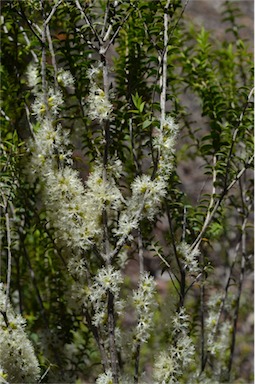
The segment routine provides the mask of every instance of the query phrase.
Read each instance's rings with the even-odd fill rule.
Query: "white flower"
[[[170,354],[166,352],[161,352],[159,356],[157,358],[156,362],[154,366],[154,377],[157,381],[158,384],[170,384],[178,382],[176,381],[174,376],[178,371],[177,372],[178,365],[176,360],[175,357]]]
[[[60,91],[54,91],[51,87],[48,92],[46,100],[45,101],[44,94],[42,93],[38,93],[36,98],[32,106],[33,114],[37,116],[38,120],[42,120],[45,116],[45,115],[47,108],[52,115],[55,116],[58,114],[59,108],[63,103],[63,99],[62,94]]]
[[[25,320],[19,315],[15,314],[9,302],[5,319],[3,315],[6,299],[6,297],[3,291],[3,285],[0,283],[0,306],[1,310],[0,317],[0,359],[3,376],[7,373],[7,380],[11,383],[17,383],[36,382],[39,377],[40,371],[39,366],[33,347],[24,330],[25,324]]]
[[[142,202],[142,198],[144,195],[144,208],[143,212],[144,216],[151,220],[152,220],[157,212],[158,207],[160,204],[163,198],[166,194],[166,185],[165,181],[161,178],[157,178],[152,181],[149,176],[145,175],[140,176],[135,179],[131,186],[133,194],[133,200],[138,199]]]
[[[167,116],[166,118],[160,121],[160,125],[163,132],[166,132],[172,134],[174,136],[176,135],[179,130],[179,126],[176,124],[175,124],[174,120],[171,116]]]
[[[98,273],[95,277],[95,286],[97,287],[101,286],[105,292],[107,291],[111,291],[114,295],[118,296],[120,287],[121,282],[122,283],[123,279],[120,271],[116,270],[111,266],[108,266],[108,267],[100,269]]]
[[[153,142],[154,147],[158,150],[159,157],[158,170],[158,175],[167,181],[172,171],[173,165],[173,156],[175,149],[175,142],[177,134],[179,128],[177,124],[175,124],[172,117],[168,117],[161,121],[160,122],[160,129],[158,130]]]
[[[28,83],[29,87],[33,88],[37,85],[39,81],[39,77],[38,70],[35,64],[36,63],[30,63],[28,66],[27,71],[27,75]]]
[[[99,65],[95,67],[96,66],[90,66],[92,67],[87,70],[87,77],[90,79],[91,83],[94,83],[97,79],[102,73],[102,64],[100,63]]]
[[[69,87],[74,85],[74,79],[70,71],[68,71],[61,69],[58,74],[57,77],[58,82],[65,87]]]
[[[109,100],[106,97],[104,91],[95,85],[93,84],[91,87],[87,101],[88,103],[89,111],[88,109],[88,114],[89,116],[92,120],[97,119],[101,122],[102,121],[108,119],[113,107]]]
[[[113,375],[111,371],[112,370],[108,370],[104,373],[99,375],[99,376],[96,381],[96,384],[113,384]]]
[[[200,252],[198,248],[196,248],[192,250],[190,250],[190,246],[185,242],[184,241],[177,246],[178,253],[179,251],[183,259],[184,267],[186,269],[191,272],[196,273],[200,271],[199,265],[198,263],[198,259],[200,255]]]
[[[150,334],[149,332],[152,326],[152,307],[154,303],[155,287],[156,286],[153,277],[149,276],[147,272],[141,275],[138,288],[133,294],[133,300],[138,317],[138,322],[135,331],[134,340],[139,343],[144,342],[148,340]],[[136,345],[132,346],[135,347]]]

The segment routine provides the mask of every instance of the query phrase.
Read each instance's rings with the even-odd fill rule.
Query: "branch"
[[[10,223],[8,209],[8,205],[7,201],[3,192],[1,192],[3,201],[3,207],[5,211],[5,221],[6,227],[7,247],[7,278],[6,295],[6,299],[5,303],[4,312],[6,315],[8,308],[8,302],[10,293],[11,275],[12,260],[11,245],[11,236]]]
[[[82,8],[79,2],[79,0],[75,0],[76,5],[85,20],[85,21],[90,28],[92,32],[98,41],[100,48],[103,44],[102,40],[93,26],[91,22]]]
[[[190,250],[192,250],[199,247],[199,246],[206,231],[214,216],[222,202],[222,201],[229,191],[236,183],[241,177],[249,166],[252,164],[254,158],[254,154],[239,172],[236,176],[234,180],[225,188],[220,196],[217,201],[214,202],[214,207],[211,212],[206,218],[204,223],[202,229],[197,237],[194,241],[190,248]]]
[[[48,25],[51,19],[56,11],[58,7],[62,2],[62,0],[59,0],[58,3],[55,4],[52,9],[50,13],[45,22],[46,25]]]

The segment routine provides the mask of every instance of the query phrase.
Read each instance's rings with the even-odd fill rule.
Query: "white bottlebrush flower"
[[[27,74],[28,84],[30,88],[33,88],[37,86],[39,82],[39,75],[37,65],[36,67],[35,63],[30,63],[27,68]]]
[[[46,188],[44,197],[49,218],[56,230],[57,236],[65,242],[69,246],[79,249],[88,249],[93,243],[95,237],[101,233],[100,219],[101,215],[101,210],[94,204],[94,200],[87,196],[86,192],[77,172],[70,167],[66,167],[62,170],[50,171],[46,174],[45,179]]]
[[[156,382],[155,384],[172,384],[177,382],[175,378],[176,373],[177,374],[178,370],[178,366],[177,361],[174,356],[166,352],[161,352],[157,358],[157,359],[154,366],[154,378]]]
[[[178,133],[179,129],[179,126],[175,123],[173,118],[171,116],[167,116],[166,118],[160,121],[161,130],[164,132],[168,132],[172,134],[174,136]]]
[[[93,84],[91,87],[87,101],[88,103],[88,114],[89,116],[92,120],[97,119],[101,122],[102,121],[108,119],[113,107],[112,105],[106,96],[103,90]]]
[[[158,168],[158,175],[167,181],[172,171],[173,165],[173,155],[175,151],[175,142],[177,134],[179,129],[178,125],[174,123],[173,117],[167,117],[162,121],[160,121],[160,128],[155,136],[153,143],[154,147],[158,150],[159,157]]]
[[[99,375],[99,376],[96,381],[96,384],[113,384],[113,375],[111,371],[112,370],[108,370],[104,373]]]
[[[90,288],[88,297],[93,306],[95,313],[93,317],[93,325],[98,326],[106,321],[107,317],[107,311],[108,293],[111,292],[114,296],[115,302],[115,306],[120,309],[122,307],[122,303],[118,299],[120,291],[120,286],[123,280],[122,276],[120,271],[116,270],[111,266],[107,266],[100,269],[97,274],[94,278],[94,283]]]
[[[100,62],[99,65],[95,66],[90,66],[92,67],[87,70],[87,76],[91,83],[95,83],[99,77],[102,77],[102,65]]]
[[[112,177],[108,177],[108,179],[104,181],[103,172],[103,166],[96,166],[93,172],[91,172],[87,181],[87,185],[88,193],[94,201],[95,205],[96,205],[102,209],[104,207],[110,207],[116,210],[119,208],[124,200],[120,191],[116,185],[115,181]]]
[[[145,175],[140,176],[135,179],[131,186],[132,192],[132,197],[133,201],[140,200],[141,203],[144,196],[143,205],[144,203],[143,215],[150,220],[152,220],[157,212],[159,206],[163,198],[166,194],[166,185],[165,181],[161,178],[157,178],[152,181],[149,176]]]
[[[148,275],[148,272],[141,275],[138,288],[133,294],[133,300],[136,311],[138,316],[138,320],[137,325],[135,330],[134,339],[136,343],[146,342],[148,340],[153,321],[152,318],[152,312],[153,314],[152,308],[154,304],[155,287],[156,285],[153,277]]]
[[[25,325],[25,320],[19,315],[15,314],[9,302],[8,304],[7,311],[4,318],[3,314],[5,309],[6,297],[3,290],[3,286],[1,283],[0,288],[0,311],[1,309],[0,318],[0,360],[3,377],[7,377],[8,383],[28,383],[35,382],[38,380],[40,372],[39,366],[33,347],[26,334],[24,329]]]
[[[40,121],[45,117],[46,111],[48,107],[48,109],[50,114],[54,116],[57,116],[60,107],[63,103],[63,99],[62,94],[59,90],[55,91],[51,88],[50,88],[47,95],[46,99],[46,101],[43,93],[38,93],[36,98],[32,106],[33,113],[38,119]]]
[[[161,353],[159,357],[155,363],[154,374],[155,379],[157,384],[168,383],[175,383],[179,382],[179,378],[183,373],[187,366],[194,361],[195,347],[191,338],[188,333],[188,316],[186,313],[185,308],[182,307],[178,313],[174,317],[172,322],[173,324],[173,335],[175,340],[175,344],[170,346],[167,351]]]
[[[124,237],[127,241],[131,241],[133,238],[132,231],[138,228],[139,220],[138,215],[137,217],[134,213],[127,210],[122,212],[118,221],[118,227],[113,229],[114,236],[119,237],[119,238],[118,242],[122,243],[121,242]]]
[[[122,283],[123,279],[120,271],[119,270],[115,270],[112,266],[108,266],[108,267],[100,269],[96,276],[95,277],[95,284],[94,282],[95,287],[102,287],[105,292],[109,291],[115,295],[117,297],[118,297],[120,288],[120,284]]]
[[[200,252],[198,248],[191,250],[189,245],[186,242],[182,241],[177,248],[178,252],[181,254],[184,265],[184,268],[193,273],[196,273],[200,271],[199,264],[199,260]]]
[[[58,74],[57,76],[57,80],[59,84],[65,87],[70,87],[74,85],[74,79],[70,71],[65,70],[61,69]]]

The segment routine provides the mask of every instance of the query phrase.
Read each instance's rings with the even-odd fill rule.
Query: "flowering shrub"
[[[242,39],[235,7],[227,1],[223,11],[227,29],[234,38],[214,44],[207,31],[190,25],[185,16],[187,3],[180,1],[129,1],[30,0],[26,2],[13,1],[2,6],[3,61],[1,70],[4,99],[1,111],[3,131],[2,154],[2,239],[3,243],[0,300],[0,375],[4,383],[58,382],[135,383],[198,383],[231,382],[244,373],[233,369],[233,361],[242,359],[235,355],[239,315],[251,265],[250,213],[252,202],[250,171],[253,159],[250,54]],[[204,186],[196,186],[195,197],[187,191],[182,174],[184,163],[189,168],[191,161],[199,170]],[[185,105],[187,86],[192,96],[191,104]],[[194,123],[191,113],[194,107],[200,118]],[[160,284],[167,284],[161,296]],[[195,184],[196,174],[191,172]]]

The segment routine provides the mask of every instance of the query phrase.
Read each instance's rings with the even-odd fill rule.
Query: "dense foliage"
[[[1,208],[0,377],[4,383],[32,382],[53,383],[200,383],[249,382],[252,378],[250,361],[252,354],[251,313],[252,266],[253,150],[253,85],[252,58],[249,45],[243,38],[236,2],[226,1],[222,6],[222,19],[226,33],[221,40],[216,40],[213,32],[199,27],[185,16],[187,4],[179,0],[83,0],[2,1],[1,18],[2,55],[1,60]]]

